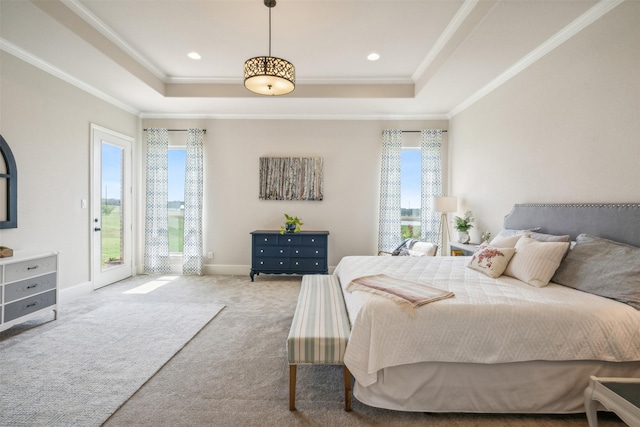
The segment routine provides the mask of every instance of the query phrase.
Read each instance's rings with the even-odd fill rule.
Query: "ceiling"
[[[439,0],[279,0],[272,12],[272,55],[287,59],[296,66],[297,82],[295,91],[286,96],[268,97],[253,94],[243,87],[243,66],[245,59],[268,54],[269,10],[261,0],[1,0],[0,48],[140,117],[281,118],[441,119],[453,116],[606,13],[623,0],[604,1],[580,0]],[[196,50],[203,58],[195,61],[186,56]],[[378,61],[366,60],[373,51],[381,55]]]

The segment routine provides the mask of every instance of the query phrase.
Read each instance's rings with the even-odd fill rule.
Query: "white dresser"
[[[0,331],[7,329],[45,312],[53,310],[55,318],[57,318],[58,288],[58,254],[53,252],[26,255],[18,253],[12,257],[0,258]]]

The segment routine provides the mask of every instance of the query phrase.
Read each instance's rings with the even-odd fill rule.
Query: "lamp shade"
[[[435,197],[433,204],[434,210],[437,212],[457,212],[457,197]]]
[[[283,95],[292,92],[295,88],[295,68],[292,63],[280,58],[268,56],[253,57],[244,63],[244,84],[247,89],[255,93],[265,95]]]

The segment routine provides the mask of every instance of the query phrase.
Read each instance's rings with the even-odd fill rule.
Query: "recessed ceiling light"
[[[192,59],[196,60],[200,60],[201,59],[201,55],[196,52],[189,52],[187,56]]]
[[[367,57],[367,59],[371,61],[375,61],[379,59],[380,57],[381,56],[377,53],[373,52],[374,53],[370,53]]]

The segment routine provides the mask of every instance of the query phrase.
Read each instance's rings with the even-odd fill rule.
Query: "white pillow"
[[[533,286],[540,287],[546,286],[559,266],[569,246],[569,242],[541,242],[524,236],[516,243],[515,250],[515,254],[504,272],[504,274],[518,279]]]
[[[408,249],[409,256],[435,256],[436,247],[433,243],[425,242],[415,242],[409,250]]]
[[[503,235],[499,234],[491,240],[490,245],[498,247],[507,248],[514,248],[517,242],[519,241],[523,234],[513,235]]]
[[[486,244],[482,244],[479,248],[467,262],[466,266],[472,269],[479,271],[488,276],[494,278],[501,276],[515,252],[515,248],[501,248]]]

